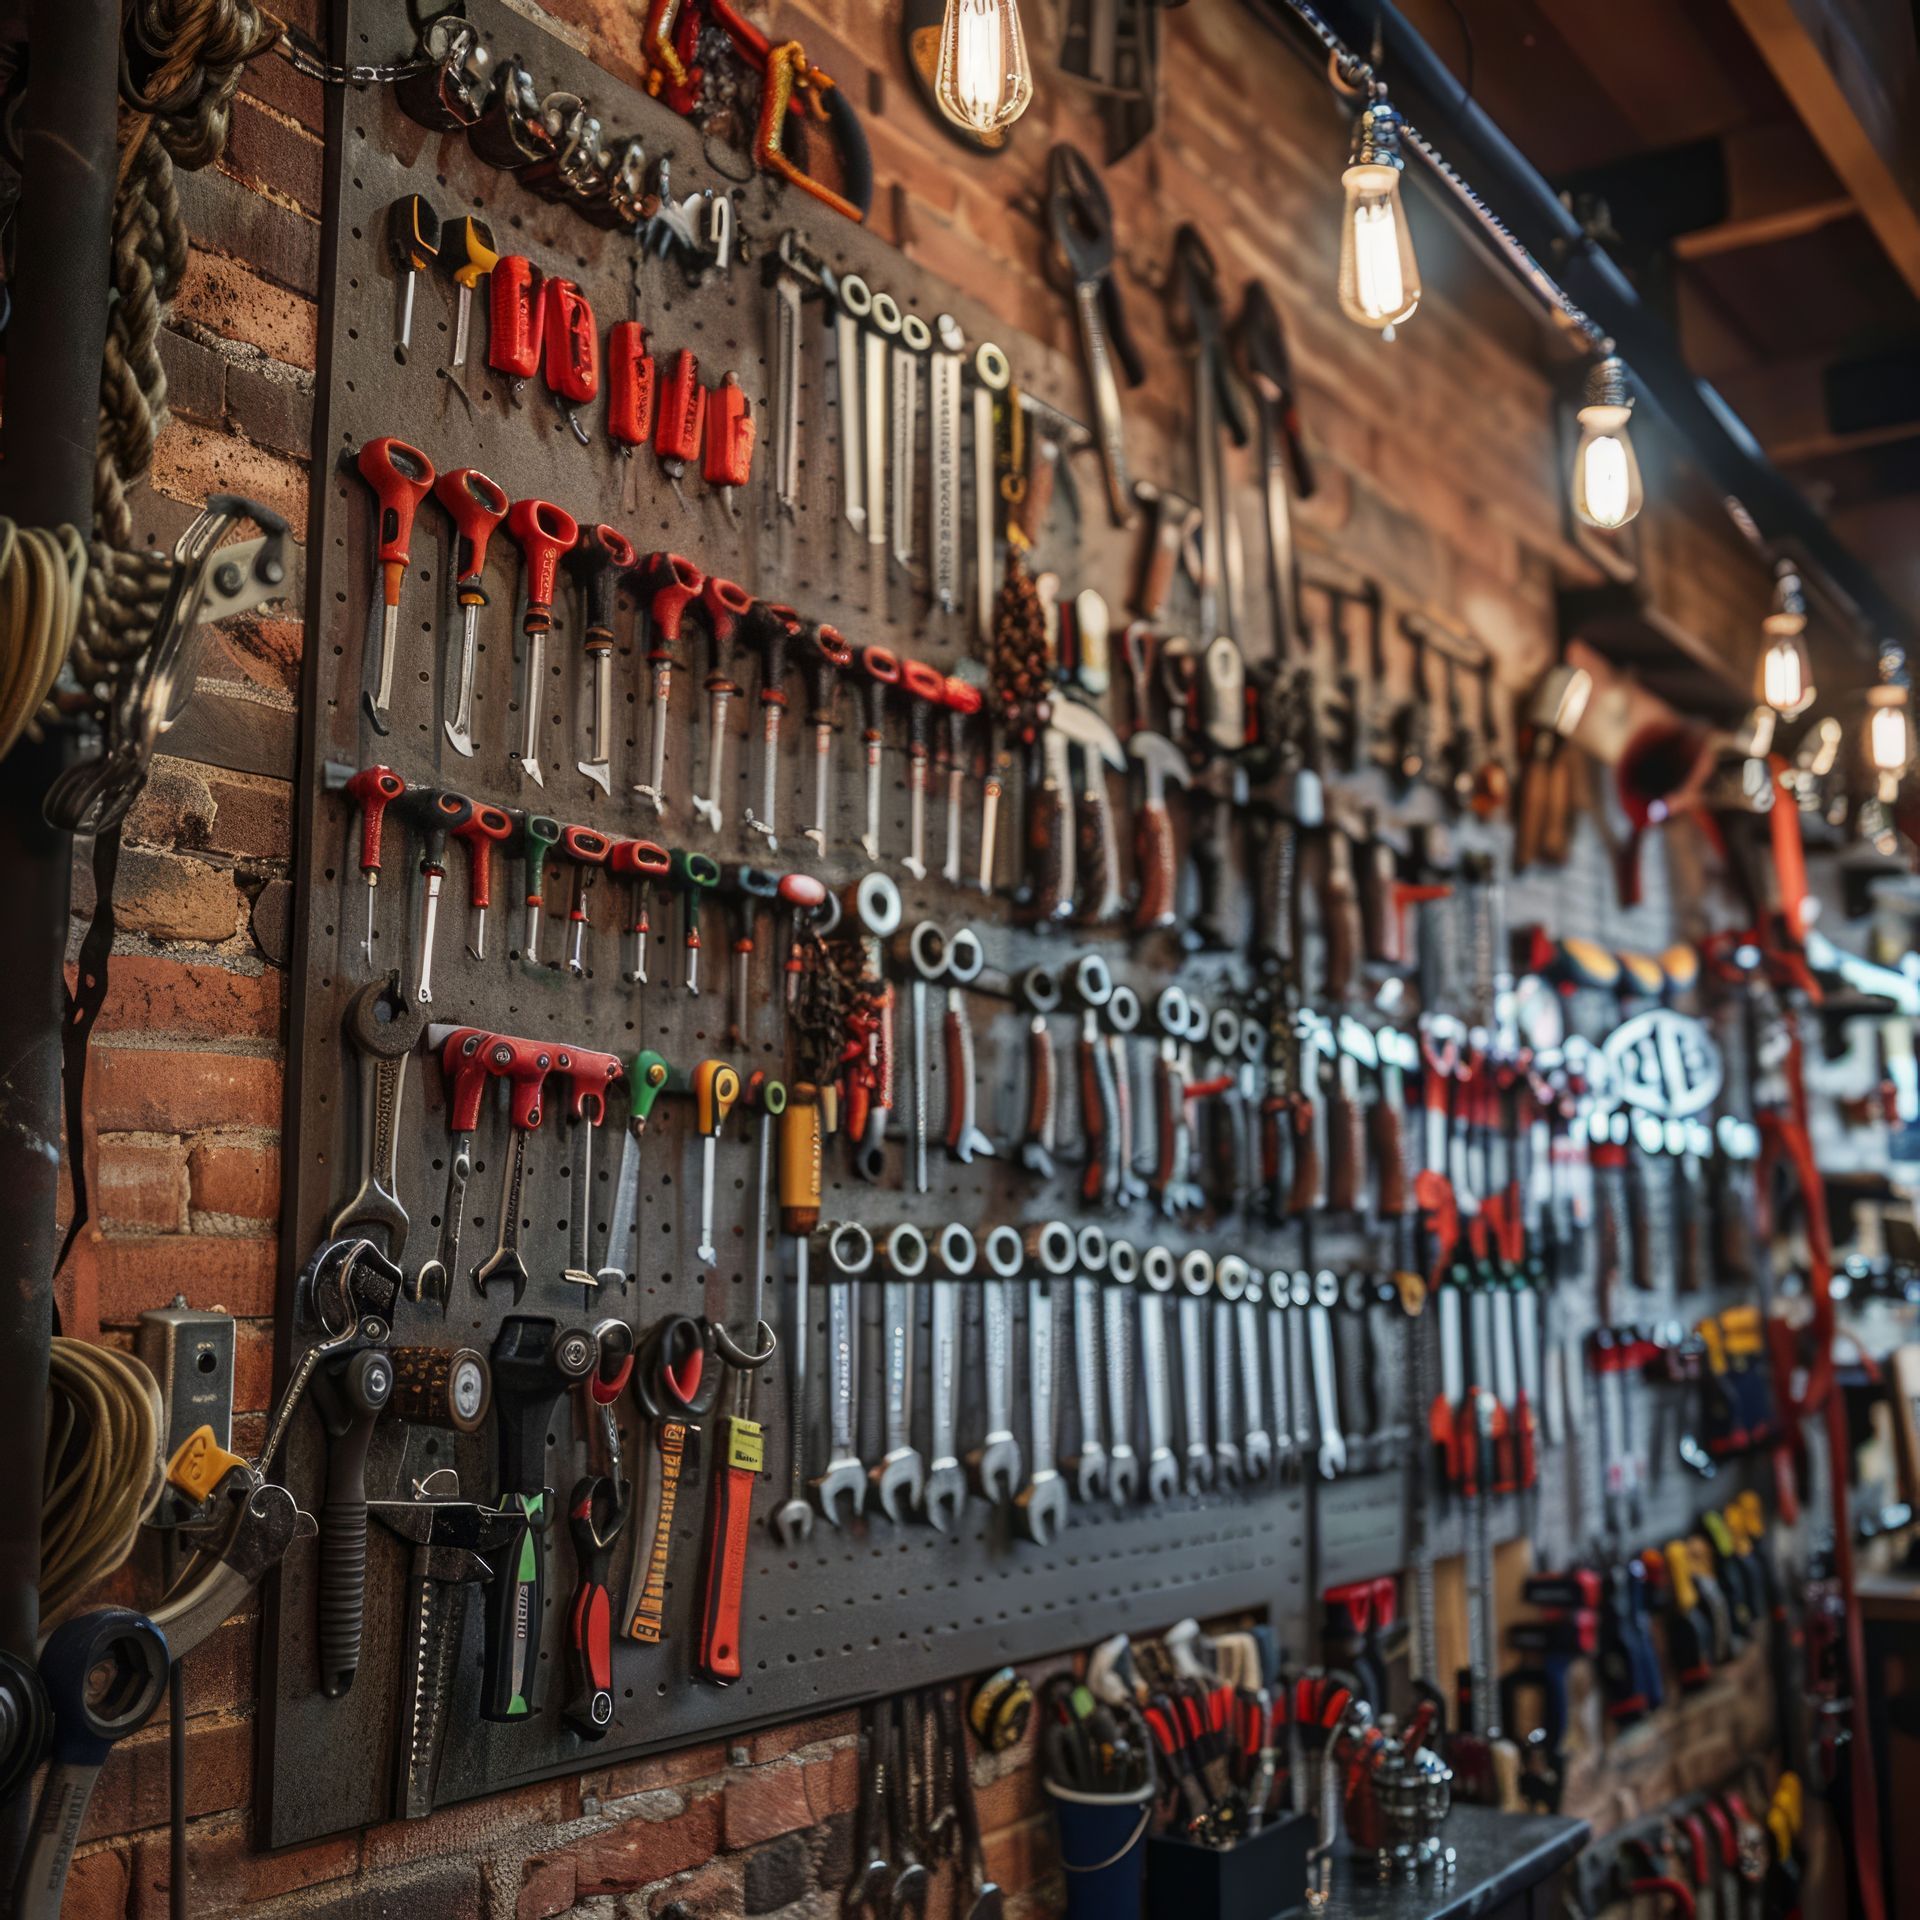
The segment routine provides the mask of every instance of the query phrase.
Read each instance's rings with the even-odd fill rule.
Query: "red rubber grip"
[[[711,487],[745,487],[750,479],[757,429],[748,400],[735,375],[729,371],[721,385],[706,394],[703,440],[702,478]]]
[[[685,612],[688,604],[701,595],[707,583],[701,570],[682,556],[658,551],[651,553],[640,563],[638,589],[645,599],[658,653],[658,642],[678,643]]]
[[[697,1670],[705,1678],[720,1685],[739,1679],[742,1670],[740,1626],[755,1473],[731,1466],[715,1475],[703,1588]]]
[[[508,512],[509,500],[503,488],[476,468],[464,467],[441,473],[434,484],[434,496],[451,518],[457,535],[455,578],[463,592],[476,585],[482,573],[491,536]]]
[[[512,1081],[511,1124],[518,1131],[538,1130],[542,1116],[541,1095],[546,1075],[558,1065],[562,1051],[531,1040],[495,1034],[491,1036],[483,1051],[488,1073]]]
[[[941,696],[943,702],[951,711],[964,716],[976,715],[982,708],[983,698],[979,688],[952,676],[945,676],[942,681]]]
[[[616,444],[629,448],[647,445],[653,433],[656,401],[655,365],[648,342],[648,331],[640,322],[630,320],[617,323],[609,332],[607,347],[608,373],[608,432]]]
[[[441,1050],[441,1067],[449,1088],[448,1127],[455,1134],[472,1133],[478,1126],[480,1108],[489,1074],[486,1052],[491,1036],[476,1028],[460,1028],[448,1037]]]
[[[618,878],[640,880],[665,880],[670,873],[670,855],[667,849],[657,843],[634,839],[617,841],[612,845],[608,857],[609,870]]]
[[[542,352],[545,312],[542,275],[524,255],[501,255],[489,277],[489,366],[520,382],[531,378],[539,367]]]
[[[872,679],[888,686],[899,684],[902,673],[900,658],[888,649],[868,644],[859,649],[858,659],[861,669]]]
[[[550,502],[530,498],[514,501],[508,515],[508,530],[521,549],[526,575],[527,607],[524,626],[528,632],[544,631],[550,624],[558,561],[578,543],[579,527],[571,515]]]
[[[411,534],[417,505],[434,486],[436,473],[426,454],[393,436],[383,436],[363,444],[356,459],[356,468],[372,489],[378,502],[378,534],[377,557],[383,567],[385,605],[397,606],[400,583],[409,560]]]
[[[600,380],[600,353],[597,326],[590,304],[575,282],[557,277],[545,283],[544,368],[547,387],[560,398],[572,404],[586,404],[598,395]]]
[[[571,1120],[589,1119],[595,1128],[605,1124],[605,1092],[624,1077],[624,1067],[617,1055],[583,1049],[567,1049],[563,1067],[569,1088],[567,1112]]]
[[[737,583],[710,575],[705,581],[701,594],[701,605],[718,648],[726,648],[733,642],[739,623],[754,607],[753,596]]]
[[[361,846],[360,871],[364,874],[377,873],[381,868],[384,819],[387,807],[406,792],[405,782],[393,769],[383,766],[372,766],[358,771],[343,789],[361,811]]]
[[[659,388],[654,428],[654,452],[663,460],[685,465],[700,458],[708,394],[700,384],[697,358],[691,350],[682,348],[677,353],[666,378]]]

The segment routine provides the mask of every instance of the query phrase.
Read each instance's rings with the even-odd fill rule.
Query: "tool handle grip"
[[[802,630],[801,616],[790,605],[763,602],[755,602],[750,618],[752,642],[762,654],[758,696],[762,705],[784,707],[787,703],[784,687],[789,665],[789,646]]]
[[[739,1438],[731,1431],[751,1423],[727,1422],[729,1458],[723,1470],[715,1473],[703,1579],[696,1672],[715,1685],[736,1682],[741,1676],[741,1616],[753,1495],[759,1468],[741,1462]],[[750,1458],[757,1457],[761,1443],[757,1426],[752,1431]]]
[[[510,502],[506,493],[492,479],[475,468],[465,467],[441,473],[434,484],[434,497],[451,518],[456,534],[455,575],[463,601],[471,599],[477,592],[492,534],[507,514]]]
[[[1372,1108],[1369,1116],[1372,1150],[1378,1181],[1379,1209],[1383,1216],[1396,1217],[1408,1211],[1410,1198],[1407,1179],[1404,1142],[1405,1130],[1404,1114],[1398,1106],[1383,1097]]]
[[[567,1617],[568,1666],[572,1690],[562,1717],[582,1738],[602,1739],[611,1727],[614,1711],[611,1650],[613,1602],[607,1579],[610,1552],[595,1541],[596,1497],[607,1484],[592,1475],[577,1483],[569,1510],[576,1560],[576,1582]]]
[[[487,1587],[480,1715],[491,1722],[527,1719],[533,1714],[546,1581],[546,1530],[551,1499],[550,1489],[530,1493],[508,1492],[499,1503],[514,1525],[512,1533],[497,1555],[494,1577]]]
[[[1292,1181],[1288,1199],[1288,1213],[1296,1215],[1313,1210],[1319,1204],[1321,1187],[1320,1155],[1315,1135],[1313,1104],[1308,1096],[1298,1095],[1293,1102],[1293,1132]]]
[[[334,1493],[334,1481],[340,1470],[337,1458],[329,1464],[329,1493],[319,1515],[320,1549],[318,1625],[321,1692],[335,1698],[348,1691],[357,1670],[362,1637],[367,1553],[367,1509],[363,1475],[357,1493]]]
[[[631,543],[615,527],[602,523],[580,529],[579,540],[568,561],[584,588],[586,617],[584,638],[587,651],[608,651],[612,648],[615,595],[619,579],[636,565],[637,557]]]
[[[1023,1135],[1023,1152],[1050,1158],[1055,1137],[1056,1086],[1053,1046],[1043,1021],[1033,1020],[1029,1026],[1027,1049],[1028,1075],[1028,1103]],[[1087,1100],[1086,1087],[1087,1065],[1083,1058],[1081,1066],[1083,1104]]]
[[[360,869],[363,874],[373,875],[381,869],[384,822],[387,808],[407,791],[404,781],[393,769],[383,766],[373,766],[357,771],[344,790],[361,810],[361,842]]]
[[[975,1049],[971,1021],[958,1011],[948,1010],[943,1021],[945,1059],[949,1097],[946,1143],[950,1150],[960,1148],[970,1132],[975,1091]]]
[[[702,456],[702,479],[712,487],[744,487],[749,483],[758,428],[749,401],[734,374],[729,372],[720,386],[706,393]]]
[[[548,279],[545,289],[544,370],[547,387],[559,398],[574,405],[591,402],[599,392],[600,358],[598,330],[591,306],[577,284],[567,278]]]
[[[513,831],[513,820],[505,810],[488,804],[475,803],[466,820],[453,829],[454,837],[462,841],[468,853],[470,882],[469,906],[479,911],[490,907],[491,854],[493,846],[507,839]]]
[[[410,557],[410,542],[416,508],[434,484],[437,474],[427,454],[394,436],[382,436],[363,444],[356,459],[357,468],[374,492],[378,505],[378,533],[377,556],[385,571],[385,604],[398,605],[399,582]]]
[[[808,1082],[790,1086],[788,1105],[779,1122],[778,1151],[778,1190],[782,1229],[793,1236],[810,1234],[818,1224],[822,1202],[823,1133],[819,1089]]]
[[[1136,816],[1136,858],[1140,879],[1140,895],[1133,921],[1136,930],[1165,929],[1175,924],[1175,899],[1177,879],[1177,857],[1173,825],[1169,809],[1163,800],[1144,803]]]
[[[1325,961],[1324,991],[1327,998],[1337,1001],[1345,998],[1353,983],[1358,947],[1358,920],[1357,903],[1350,879],[1336,874],[1328,879],[1325,895],[1324,953]]]
[[[1165,604],[1179,559],[1182,541],[1178,523],[1169,516],[1160,519],[1148,544],[1141,577],[1133,604],[1134,610],[1145,621],[1155,621]],[[1148,725],[1147,714],[1140,713],[1135,715],[1138,725]]]
[[[1351,1212],[1359,1207],[1364,1165],[1363,1117],[1356,1102],[1337,1088],[1326,1095],[1327,1139],[1327,1207],[1336,1212]]]
[[[631,448],[646,445],[653,434],[656,402],[655,364],[648,342],[647,329],[639,322],[630,320],[617,323],[609,332],[607,347],[609,388],[607,419],[609,435],[620,446]]]
[[[529,259],[520,255],[501,256],[488,279],[489,327],[488,365],[518,382],[530,379],[540,364],[544,333],[545,306],[542,275]]]
[[[1192,849],[1199,880],[1199,898],[1194,930],[1207,948],[1225,950],[1235,946],[1234,921],[1239,908],[1231,859],[1232,805],[1227,799],[1216,797],[1207,814],[1206,824],[1194,838]]]
[[[658,1472],[658,1511],[652,1537],[645,1545],[644,1576],[623,1629],[624,1637],[645,1644],[658,1645],[665,1633],[666,1575],[689,1428],[684,1419],[667,1418],[657,1422]]]
[[[654,451],[659,458],[683,466],[698,459],[701,453],[708,397],[700,382],[697,356],[688,348],[677,351],[664,382],[658,388],[654,427]]]
[[[527,604],[524,627],[530,632],[543,630],[549,625],[558,563],[578,543],[579,527],[572,516],[551,502],[530,498],[513,502],[508,515],[508,530],[520,547],[525,568]]]
[[[1098,1202],[1101,1196],[1113,1132],[1110,1098],[1110,1064],[1104,1044],[1096,1037],[1090,1038],[1083,1034],[1076,1043],[1077,1075],[1079,1088],[1081,1127],[1084,1139],[1084,1161],[1080,1184],[1081,1198],[1090,1205]]]
[[[1060,920],[1072,914],[1074,866],[1072,803],[1070,790],[1049,780],[1031,791],[1029,809],[1029,848],[1035,871],[1035,911],[1042,921]]]

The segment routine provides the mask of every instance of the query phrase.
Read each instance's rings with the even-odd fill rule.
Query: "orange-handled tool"
[[[544,639],[552,624],[552,607],[559,559],[576,545],[580,531],[573,517],[554,504],[534,498],[515,501],[508,514],[508,530],[522,551],[526,599],[522,625],[527,641],[523,702],[524,734],[519,763],[523,773],[537,785],[544,785],[538,755],[540,708],[545,689]]]
[[[378,507],[376,556],[381,570],[383,614],[377,692],[363,695],[369,717],[377,732],[385,735],[391,698],[400,592],[410,558],[410,544],[416,508],[435,483],[435,469],[425,453],[392,436],[383,436],[363,444],[356,461],[358,471],[374,492]]]

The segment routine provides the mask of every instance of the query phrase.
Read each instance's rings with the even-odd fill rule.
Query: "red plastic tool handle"
[[[489,366],[519,382],[531,379],[541,363],[545,312],[542,275],[524,255],[502,255],[489,278],[489,339],[488,360]]]
[[[638,590],[644,601],[655,640],[655,655],[665,651],[661,644],[678,644],[684,615],[688,604],[699,597],[706,586],[706,578],[699,568],[682,556],[661,551],[648,554],[638,569]]]
[[[483,1030],[471,1027],[456,1029],[441,1046],[441,1066],[448,1085],[448,1124],[450,1132],[460,1134],[472,1133],[478,1126],[481,1103],[489,1076],[487,1053],[492,1037]]]
[[[953,676],[945,676],[942,682],[942,698],[945,705],[956,714],[970,716],[978,713],[984,704],[980,688]]]
[[[382,566],[384,605],[397,607],[401,583],[410,557],[410,542],[416,508],[435,483],[435,469],[426,454],[393,436],[381,436],[362,445],[355,465],[376,496],[379,512],[377,556]]]
[[[758,1474],[731,1460],[714,1476],[700,1614],[697,1671],[712,1683],[723,1684],[737,1680],[741,1673],[741,1618],[753,1494]]]
[[[556,852],[579,865],[602,865],[607,862],[612,844],[608,837],[597,830],[577,825],[567,825],[562,828]]]
[[[656,403],[655,364],[648,341],[648,331],[640,322],[630,320],[617,323],[609,332],[607,347],[608,375],[608,432],[617,445],[629,448],[647,445],[653,435]]]
[[[706,395],[702,478],[711,487],[744,487],[749,483],[757,429],[748,399],[734,374],[729,371],[721,385]]]
[[[581,1480],[569,1508],[570,1527],[576,1541],[577,1579],[568,1614],[568,1642],[576,1684],[576,1702],[567,1708],[566,1719],[587,1738],[601,1738],[612,1724],[613,1708],[611,1647],[612,1629],[612,1597],[606,1580],[607,1549],[592,1550],[600,1531],[595,1512],[596,1495],[606,1483],[591,1477]]]
[[[606,523],[580,528],[579,541],[568,561],[584,588],[585,618],[584,643],[588,651],[611,652],[616,590],[619,580],[637,565],[636,552],[624,534]]]
[[[453,830],[454,837],[465,843],[469,861],[470,885],[469,906],[478,911],[490,907],[491,848],[510,837],[514,829],[513,819],[505,810],[487,803],[475,803],[467,819]]]
[[[560,1051],[542,1042],[502,1035],[492,1035],[484,1050],[487,1071],[495,1077],[507,1079],[512,1083],[510,1123],[518,1132],[538,1129],[542,1116],[541,1096],[546,1075],[555,1068]]]
[[[465,467],[441,473],[433,486],[435,498],[448,513],[456,531],[455,575],[463,605],[476,596],[491,536],[508,512],[509,498],[498,484],[475,468]]]
[[[609,870],[616,878],[647,881],[667,879],[670,871],[670,855],[667,849],[657,843],[634,839],[614,842],[608,857]]]
[[[360,871],[364,874],[378,873],[381,869],[384,820],[387,808],[407,791],[405,782],[392,768],[376,765],[359,770],[343,789],[359,808],[361,815],[361,844]]]
[[[679,468],[700,458],[707,402],[706,390],[700,385],[697,356],[689,349],[679,349],[665,379],[659,386],[654,433],[655,455]]]
[[[598,395],[600,380],[600,354],[597,324],[589,302],[574,281],[556,277],[546,282],[544,297],[544,368],[547,387],[563,400],[575,404],[589,403]]]
[[[865,645],[858,650],[858,661],[861,669],[870,679],[889,686],[898,684],[902,676],[902,665],[898,656],[889,650],[875,645]]]
[[[624,1077],[624,1066],[616,1055],[596,1051],[569,1048],[556,1055],[556,1069],[565,1075],[568,1085],[567,1114],[573,1121],[586,1117],[596,1128],[605,1123],[605,1092]]]
[[[551,625],[551,611],[559,559],[577,543],[579,528],[571,515],[550,502],[532,498],[515,501],[508,514],[508,530],[521,549],[526,575],[527,605],[523,626],[530,633],[546,631]]]

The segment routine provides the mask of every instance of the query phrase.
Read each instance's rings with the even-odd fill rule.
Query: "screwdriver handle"
[[[653,434],[656,402],[655,365],[648,340],[648,331],[642,323],[630,320],[617,323],[609,332],[607,347],[608,373],[608,432],[617,445],[630,448],[647,445]]]
[[[393,436],[381,436],[362,445],[355,465],[375,494],[379,510],[377,557],[383,569],[383,601],[389,607],[398,606],[401,582],[410,557],[410,543],[415,511],[436,480],[433,465],[424,453]]]
[[[466,1134],[477,1130],[481,1104],[489,1077],[486,1053],[492,1037],[479,1028],[459,1028],[449,1035],[441,1048],[441,1067],[448,1084],[448,1128],[454,1134]]]
[[[788,704],[784,686],[788,671],[789,645],[802,634],[803,623],[798,611],[789,605],[756,601],[750,614],[747,638],[761,654],[759,700],[762,705],[784,708]]]
[[[451,518],[456,534],[455,576],[461,605],[486,604],[480,581],[491,536],[508,512],[509,498],[498,484],[475,468],[464,467],[439,474],[434,486],[434,496]]]
[[[558,821],[551,817],[528,813],[520,821],[521,839],[519,849],[526,864],[526,904],[533,905],[542,899],[544,881],[544,867],[549,853],[559,840],[560,828]]]
[[[556,277],[545,282],[544,363],[546,385],[555,395],[572,404],[587,404],[597,396],[600,380],[600,355],[597,325],[590,305],[576,282]]]
[[[614,601],[618,581],[635,566],[637,557],[631,543],[615,527],[602,523],[580,529],[578,542],[569,556],[569,566],[584,586],[586,613],[584,645],[588,654],[612,652]]]
[[[658,551],[648,554],[639,567],[638,592],[644,601],[653,636],[649,659],[671,658],[668,649],[679,642],[686,607],[703,593],[708,581],[700,569],[680,555]]]
[[[654,451],[659,458],[682,467],[700,458],[707,402],[706,390],[700,385],[697,356],[688,348],[679,349],[659,390],[654,431]]]
[[[514,501],[508,515],[508,530],[521,549],[526,575],[527,605],[523,623],[526,633],[545,632],[550,626],[558,560],[578,543],[579,527],[571,515],[550,502],[531,498]]]
[[[716,1058],[707,1058],[696,1066],[691,1077],[691,1089],[695,1102],[697,1132],[703,1137],[718,1135],[740,1094],[741,1084],[738,1072],[731,1064]]]
[[[731,652],[742,620],[748,616],[755,604],[752,596],[738,583],[708,575],[701,594],[701,606],[707,620],[712,641],[712,663],[708,687],[726,681]]]
[[[703,440],[702,476],[707,485],[717,487],[744,487],[749,483],[757,429],[748,399],[733,372],[729,372],[720,386],[707,392],[704,405],[705,417]]]
[[[560,1051],[531,1040],[496,1034],[490,1037],[483,1052],[488,1074],[511,1081],[510,1122],[515,1131],[526,1132],[538,1130],[543,1116],[542,1095],[545,1078],[555,1068]]]
[[[908,697],[908,720],[910,744],[915,755],[923,760],[930,749],[933,718],[936,710],[945,706],[945,677],[936,669],[923,662],[909,658],[901,660],[901,684]]]
[[[684,897],[688,948],[699,946],[699,916],[702,896],[717,886],[720,878],[719,864],[706,854],[677,849],[670,855],[670,882]]]
[[[568,1085],[567,1115],[571,1121],[586,1119],[596,1128],[605,1124],[605,1093],[624,1076],[624,1067],[617,1055],[585,1049],[568,1048],[556,1056],[556,1068],[565,1075]]]
[[[753,1495],[765,1458],[764,1432],[757,1422],[731,1414],[720,1422],[721,1460],[714,1476],[700,1606],[696,1669],[702,1678],[721,1686],[739,1679],[741,1672],[741,1618]]]
[[[348,781],[343,789],[359,808],[361,816],[361,843],[360,872],[370,875],[381,871],[384,821],[387,808],[407,792],[405,781],[392,769],[381,764],[361,769]]]
[[[560,829],[558,851],[562,857],[580,866],[604,865],[607,861],[612,844],[607,836],[592,828],[569,824]]]
[[[483,912],[490,907],[491,848],[510,837],[514,829],[513,817],[506,810],[486,803],[472,803],[469,815],[463,822],[451,829],[453,836],[464,843],[468,855],[470,880],[469,907]]]
[[[423,196],[415,194],[396,199],[388,209],[387,236],[390,254],[397,268],[404,272],[419,272],[434,264],[442,251],[442,222],[432,206]]]
[[[668,878],[671,862],[668,850],[659,844],[643,840],[633,839],[614,842],[608,857],[609,870],[618,878],[646,882]]]
[[[413,788],[398,803],[403,817],[419,834],[421,842],[420,872],[444,874],[447,838],[458,831],[471,819],[475,804],[469,797],[451,791]]]
[[[542,275],[529,259],[521,255],[500,256],[489,278],[489,366],[517,381],[530,380],[540,365],[543,342],[545,309]]]
[[[636,1054],[626,1071],[630,1101],[629,1124],[637,1131],[644,1129],[657,1096],[668,1085],[670,1070],[664,1056],[648,1048]]]
[[[494,271],[499,259],[491,229],[486,223],[472,216],[461,216],[443,223],[440,236],[439,263],[459,287],[471,290]]]
[[[811,1083],[802,1082],[789,1086],[787,1106],[779,1121],[778,1186],[782,1231],[797,1237],[811,1233],[818,1224],[822,1202],[823,1141],[819,1089]]]

